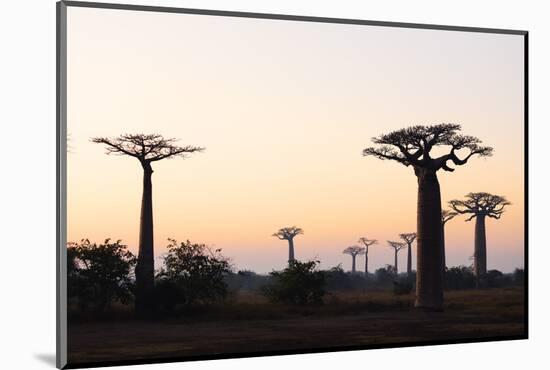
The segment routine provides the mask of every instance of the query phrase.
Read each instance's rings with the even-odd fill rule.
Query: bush
[[[263,287],[262,292],[270,301],[275,302],[297,305],[316,304],[322,304],[325,291],[325,274],[317,269],[319,262],[315,261],[302,262],[296,261],[291,261],[288,267],[281,271],[274,271],[270,273],[272,279],[272,283]]]
[[[524,284],[524,269],[522,269],[516,268],[513,273],[513,281],[515,284],[522,285]]]
[[[402,295],[409,294],[411,293],[413,289],[413,285],[411,281],[405,279],[401,281],[394,281],[393,284],[393,290],[394,294],[398,295]]]
[[[104,311],[109,308],[112,302],[117,301],[128,303],[131,299],[133,287],[133,280],[131,274],[132,269],[137,261],[135,257],[120,240],[113,243],[107,238],[103,244],[91,243],[87,238],[78,243],[72,242],[68,244],[67,254],[68,258],[68,297],[77,298],[79,307],[83,310],[92,308],[96,311]]]
[[[374,274],[376,282],[381,285],[388,286],[395,280],[397,276],[396,273],[394,266],[390,265],[386,265],[384,268],[380,268],[376,270]]]
[[[338,265],[328,270],[324,271],[327,290],[348,290],[353,289],[353,282],[350,274],[346,273],[340,265]]]
[[[489,287],[501,287],[508,286],[512,285],[513,279],[509,274],[504,275],[501,271],[497,270],[489,270],[486,275],[487,285]]]
[[[445,288],[453,290],[464,289],[470,289],[475,287],[475,279],[472,267],[460,266],[455,267],[451,267],[445,271],[444,278]]]
[[[169,238],[168,252],[163,261],[163,266],[157,275],[156,288],[155,287],[157,303],[165,309],[172,310],[178,303],[186,306],[197,305],[208,305],[225,299],[229,290],[224,278],[231,272],[228,260],[222,256],[220,248],[212,252],[205,244],[195,244],[188,241],[179,243],[175,240]]]
[[[252,271],[248,270],[240,270],[236,273],[231,273],[226,276],[225,280],[228,286],[229,290],[233,291],[240,290],[254,291],[258,290],[263,286],[270,282],[270,276],[266,275],[260,275]]]
[[[184,296],[183,289],[174,281],[170,279],[162,278],[158,278],[155,283],[155,300],[157,307],[164,311],[169,312],[173,312],[177,304],[184,302]]]

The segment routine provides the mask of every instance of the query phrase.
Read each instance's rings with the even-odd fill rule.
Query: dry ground
[[[91,321],[72,318],[69,323],[68,342],[68,354],[69,364],[90,363],[101,361],[154,359],[161,358],[293,350],[313,350],[317,348],[395,344],[406,342],[415,342],[497,337],[521,336],[525,333],[524,322],[524,294],[521,288],[494,289],[447,292],[445,311],[441,313],[425,312],[412,309],[412,296],[395,296],[390,292],[370,292],[329,294],[323,307],[311,308],[296,308],[272,305],[256,294],[241,293],[224,306],[190,312],[174,318],[145,322],[123,317],[124,313],[117,320]]]

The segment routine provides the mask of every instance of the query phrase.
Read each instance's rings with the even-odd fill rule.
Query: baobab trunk
[[[413,243],[408,243],[407,260],[407,274],[408,278],[410,278],[412,273],[412,248],[411,244]]]
[[[398,272],[398,250],[396,249],[394,253],[394,265],[395,273],[397,276]]]
[[[486,254],[486,241],[485,220],[485,216],[483,215],[476,216],[475,233],[474,260],[474,273],[476,280],[476,286],[481,287],[485,285],[485,276],[487,271],[486,262],[487,259]]]
[[[446,264],[445,245],[445,225],[443,222],[441,225],[441,243],[440,241],[441,247],[441,259],[442,269],[443,275],[445,272]]]
[[[356,255],[352,255],[352,274],[355,274],[356,272]]]
[[[417,238],[417,265],[416,296],[415,307],[433,310],[442,310],[443,300],[443,277],[441,264],[442,260],[441,253],[441,199],[439,183],[435,173],[424,169],[418,169],[416,173],[418,181]]]
[[[151,179],[153,171],[149,162],[141,162],[144,170],[143,183],[143,190],[141,208],[139,242],[139,253],[135,271],[136,279],[136,297],[135,301],[136,313],[144,315],[151,313],[153,306],[154,282],[154,255],[153,232],[152,192],[152,183]]]
[[[289,263],[295,260],[294,254],[294,250],[293,239],[288,239],[289,247],[289,255],[288,259]]]
[[[368,249],[365,254],[365,276],[368,276]]]

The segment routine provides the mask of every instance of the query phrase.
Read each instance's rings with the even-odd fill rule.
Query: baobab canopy
[[[92,142],[97,143],[105,144],[106,148],[106,154],[125,155],[131,156],[146,161],[156,161],[177,156],[180,157],[185,157],[186,154],[204,150],[204,148],[187,145],[188,146],[177,146],[176,143],[178,140],[174,138],[165,138],[161,135],[157,134],[123,134],[115,138],[97,137],[92,139]]]
[[[451,200],[449,204],[457,214],[472,214],[466,221],[469,221],[479,215],[487,216],[498,220],[504,212],[505,206],[512,204],[503,196],[495,195],[485,192],[479,192],[477,193],[469,193],[465,196],[466,200]]]
[[[278,230],[276,233],[272,234],[272,236],[276,237],[282,240],[288,240],[294,238],[296,235],[303,234],[303,230],[301,228],[294,226],[290,226],[292,227],[284,227]]]
[[[457,124],[438,124],[430,126],[417,125],[391,132],[372,139],[375,144],[382,145],[378,147],[369,147],[363,150],[363,156],[374,156],[380,159],[394,160],[406,166],[428,168],[434,171],[441,169],[452,172],[453,168],[449,167],[449,163],[456,165],[464,165],[473,155],[486,156],[491,156],[493,148],[480,145],[482,141],[475,137],[458,134],[462,127]],[[431,150],[438,146],[449,146],[449,153],[433,158],[430,154]],[[466,148],[468,153],[462,157],[456,152]]]

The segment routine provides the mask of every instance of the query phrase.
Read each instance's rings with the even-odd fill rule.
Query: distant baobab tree
[[[361,255],[365,254],[365,249],[362,247],[355,245],[351,246],[350,246],[343,250],[343,253],[346,254],[350,255],[352,258],[352,274],[356,274],[356,259],[357,255]]]
[[[66,147],[67,153],[73,153],[73,149],[74,149],[71,143],[73,141],[70,133],[68,133],[66,139]]]
[[[399,235],[400,237],[404,242],[407,246],[407,275],[410,279],[412,272],[412,244],[416,239],[418,234],[414,233],[403,233]]]
[[[445,224],[456,216],[459,213],[453,211],[447,210],[442,210],[441,227],[441,241],[442,267],[444,272],[446,268],[446,262],[445,241]]]
[[[275,233],[271,235],[278,238],[281,240],[288,240],[289,251],[288,262],[294,261],[295,259],[294,249],[294,245],[293,241],[294,237],[298,235],[303,234],[303,230],[295,226],[285,227],[280,229]]]
[[[466,200],[451,200],[449,204],[453,210],[460,214],[468,214],[472,215],[465,221],[469,221],[476,218],[475,230],[474,263],[474,272],[477,287],[484,282],[487,271],[486,236],[485,223],[486,217],[500,219],[505,207],[511,204],[505,197],[484,192],[470,193],[465,196]]]
[[[476,137],[457,134],[461,129],[461,125],[453,124],[439,124],[431,126],[413,126],[399,130],[371,139],[378,147],[369,147],[363,150],[363,156],[374,156],[383,160],[392,160],[407,166],[412,166],[418,182],[417,217],[417,254],[416,307],[434,310],[441,310],[443,306],[443,274],[441,252],[441,198],[437,172],[441,169],[451,172],[455,170],[448,164],[465,165],[472,156],[491,156],[492,148],[479,145],[481,141]],[[434,148],[443,146],[450,148],[445,154],[432,158],[431,153]],[[461,159],[456,151],[468,150]]]
[[[152,186],[151,178],[153,171],[151,164],[153,162],[174,157],[183,157],[187,154],[201,151],[205,148],[190,146],[176,146],[176,139],[163,137],[157,134],[124,134],[114,138],[98,137],[92,138],[92,142],[106,145],[106,154],[125,155],[136,158],[141,164],[143,171],[143,190],[141,206],[138,261],[135,270],[136,282],[135,303],[136,311],[140,314],[150,314],[153,308],[154,278],[154,254],[153,231]]]
[[[368,237],[362,237],[360,238],[359,238],[358,242],[363,244],[365,247],[365,276],[368,276],[368,258],[369,246],[372,245],[376,244],[379,242],[377,240],[373,239],[372,240],[367,238]]]
[[[397,276],[398,272],[398,252],[405,247],[405,243],[398,242],[392,241],[387,241],[388,245],[392,248],[394,249],[394,265],[395,273]]]

